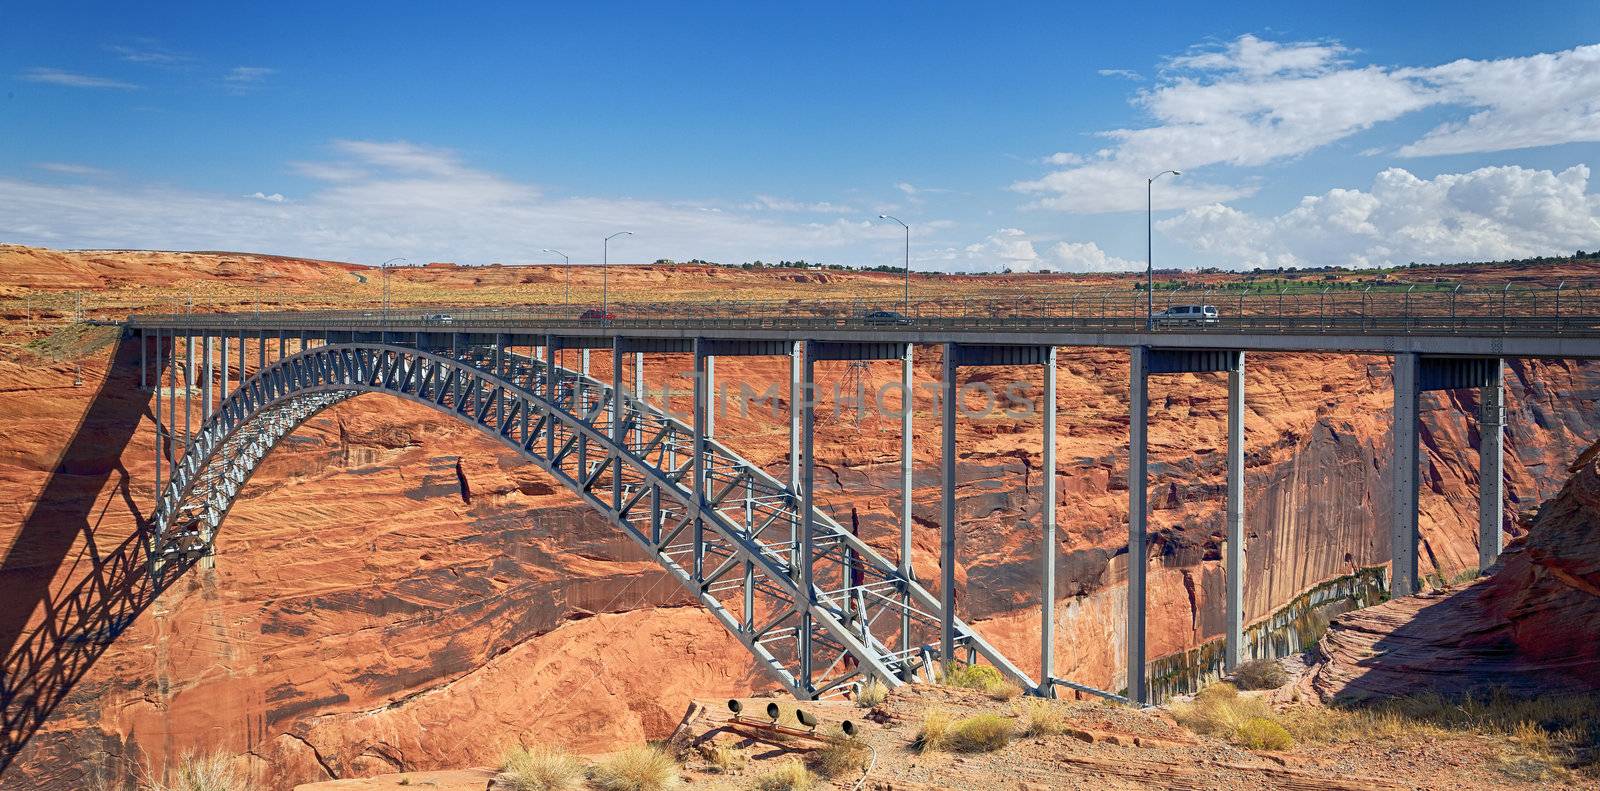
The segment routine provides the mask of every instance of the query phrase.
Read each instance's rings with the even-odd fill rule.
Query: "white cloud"
[[[267,77],[275,73],[275,69],[265,67],[239,66],[234,68],[225,75],[224,80],[233,83],[260,83]]]
[[[1600,45],[1592,45],[1567,51],[1493,61],[1460,60],[1430,69],[1407,70],[1400,73],[1432,87],[1449,104],[1481,109],[1462,121],[1440,125],[1398,152],[1404,157],[1492,151],[1536,147],[1577,141],[1600,142]]]
[[[1036,206],[1080,213],[1138,210],[1146,205],[1141,181],[1165,169],[1184,170],[1185,177],[1158,185],[1153,202],[1158,209],[1186,208],[1251,196],[1258,188],[1249,172],[1229,182],[1215,167],[1253,168],[1297,157],[1422,109],[1439,106],[1482,109],[1464,121],[1442,125],[1398,152],[1407,156],[1494,150],[1600,139],[1600,46],[1493,61],[1465,60],[1430,68],[1353,67],[1343,59],[1351,52],[1335,42],[1278,43],[1244,35],[1226,46],[1197,51],[1169,60],[1158,85],[1135,94],[1135,103],[1155,120],[1151,126],[1110,130],[1100,134],[1114,144],[1090,155],[1061,152],[1049,158],[1057,170],[1011,185],[1014,190],[1037,196]]]
[[[981,242],[970,245],[965,248],[968,257],[982,261],[996,261],[1009,265],[1030,264],[1039,260],[1039,255],[1024,231],[1016,228],[1003,228],[996,231]]]
[[[1035,241],[1027,232],[1017,228],[1000,228],[980,241],[960,248],[948,248],[937,252],[933,257],[963,271],[990,272],[1005,270],[1016,272],[1062,272],[1117,271],[1142,268],[1144,264],[1108,255],[1093,242],[1060,241],[1052,245],[1042,254],[1038,249]]]
[[[445,149],[422,146],[403,141],[336,140],[333,144],[334,150],[376,167],[403,172],[445,176],[457,175],[467,172],[454,152]]]
[[[138,46],[112,45],[107,48],[111,52],[116,53],[121,60],[133,63],[158,66],[174,66],[192,60],[187,56],[176,53],[159,46],[151,40],[142,39],[138,41]]]
[[[752,203],[745,204],[743,208],[757,210],[764,210],[805,213],[831,213],[840,214],[855,213],[857,210],[851,206],[824,201],[812,202],[803,202],[766,195],[757,195]]]
[[[1145,78],[1137,72],[1129,69],[1111,68],[1097,69],[1097,74],[1104,77],[1113,77],[1125,79],[1133,81],[1141,81]]]
[[[262,192],[258,191],[246,197],[276,203],[283,203],[287,199],[280,193],[265,194]]]
[[[347,164],[319,162],[290,162],[289,167],[294,171],[314,180],[333,182],[357,180],[366,177],[368,173],[365,169]]]
[[[1286,44],[1263,40],[1253,35],[1247,34],[1221,47],[1207,47],[1197,48],[1187,55],[1169,59],[1168,65],[1175,68],[1205,71],[1235,72],[1251,78],[1285,75],[1307,75],[1321,72],[1338,62],[1338,58],[1349,51],[1335,42],[1298,42]]]
[[[931,195],[951,193],[955,191],[948,188],[926,187],[920,187],[904,181],[896,183],[895,187],[905,195],[908,203],[914,206],[920,206],[926,203],[927,196]],[[880,209],[880,211],[892,211],[892,209]]]
[[[1504,166],[1421,179],[1398,167],[1378,173],[1369,191],[1339,189],[1304,198],[1296,208],[1275,217],[1259,217],[1222,205],[1201,206],[1156,224],[1163,234],[1198,251],[1222,257],[1234,266],[1401,265],[1412,261],[1437,262],[1502,259],[1565,253],[1600,243],[1600,194],[1588,192],[1589,167],[1578,164],[1560,172]]]
[[[28,70],[18,77],[25,81],[69,87],[94,89],[138,90],[140,86],[120,80],[43,67],[35,67]]]
[[[1063,241],[1050,247],[1050,256],[1059,271],[1087,272],[1122,271],[1144,268],[1144,263],[1107,255],[1093,242],[1076,243]]]
[[[290,201],[273,192],[234,197],[167,187],[112,184],[52,184],[0,177],[0,237],[18,243],[65,247],[185,249],[242,249],[358,261],[374,261],[402,254],[416,260],[447,260],[467,263],[532,260],[544,246],[565,249],[576,261],[599,260],[601,237],[622,228],[636,233],[613,258],[619,260],[687,259],[695,257],[733,262],[801,258],[838,261],[870,242],[898,243],[901,231],[870,220],[780,221],[772,212],[708,211],[706,206],[587,196],[550,197],[534,187],[470,166],[452,151],[403,141],[334,141],[335,162],[294,167],[323,176],[322,185]]]
[[[107,171],[95,167],[74,163],[52,162],[37,162],[32,166],[38,169],[59,174],[78,176],[99,176],[106,175]]]

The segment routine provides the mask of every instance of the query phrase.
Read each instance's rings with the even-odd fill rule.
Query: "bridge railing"
[[[1361,288],[1159,288],[1148,302],[1144,290],[1110,289],[935,295],[912,300],[845,298],[618,303],[610,308],[616,320],[585,320],[580,306],[538,304],[479,307],[336,311],[261,311],[231,314],[226,318],[193,314],[150,314],[132,319],[167,326],[233,326],[252,329],[300,329],[320,321],[330,328],[377,330],[398,325],[438,325],[441,330],[525,325],[590,327],[807,329],[889,327],[938,329],[1140,331],[1145,329],[1148,309],[1155,315],[1155,331],[1285,333],[1573,334],[1600,335],[1600,287],[1588,283],[1473,285],[1427,283]],[[1216,321],[1184,320],[1160,315],[1170,307],[1205,304],[1217,308]]]

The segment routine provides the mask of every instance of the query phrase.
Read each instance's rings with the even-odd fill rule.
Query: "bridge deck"
[[[130,316],[128,327],[196,334],[280,333],[332,340],[458,333],[510,336],[508,342],[527,344],[551,334],[566,337],[704,338],[795,341],[800,340],[899,343],[1027,344],[1066,347],[1154,347],[1282,352],[1336,352],[1374,354],[1414,352],[1419,354],[1546,358],[1600,358],[1600,316],[1530,317],[1429,317],[1225,318],[1208,325],[1162,326],[1146,330],[1144,317],[921,317],[887,325],[853,317],[727,317],[627,318],[603,321],[544,315],[536,311],[476,310],[451,313],[450,321],[428,320],[411,312],[383,317],[366,312],[289,312]]]

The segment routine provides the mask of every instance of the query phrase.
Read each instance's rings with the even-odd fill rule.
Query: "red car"
[[[585,311],[579,316],[580,320],[598,320],[607,321],[616,319],[615,315],[600,309],[591,308]]]

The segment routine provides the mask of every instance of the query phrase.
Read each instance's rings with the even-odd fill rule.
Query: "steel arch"
[[[868,674],[893,687],[931,668],[941,618],[937,599],[819,509],[812,513],[814,578],[810,595],[800,595],[799,494],[718,442],[703,437],[708,482],[702,492],[694,491],[692,428],[624,392],[618,400],[608,384],[546,363],[477,346],[449,356],[405,346],[360,342],[313,347],[278,361],[241,383],[200,428],[157,501],[151,564],[187,561],[210,550],[217,531],[241,488],[273,448],[312,415],[361,393],[381,392],[423,404],[471,423],[561,482],[633,539],[686,588],[792,693],[805,699],[842,691],[846,683]],[[1027,689],[1034,682],[958,620],[958,645],[971,656],[981,655]],[[903,620],[912,624],[911,651],[895,651]]]

